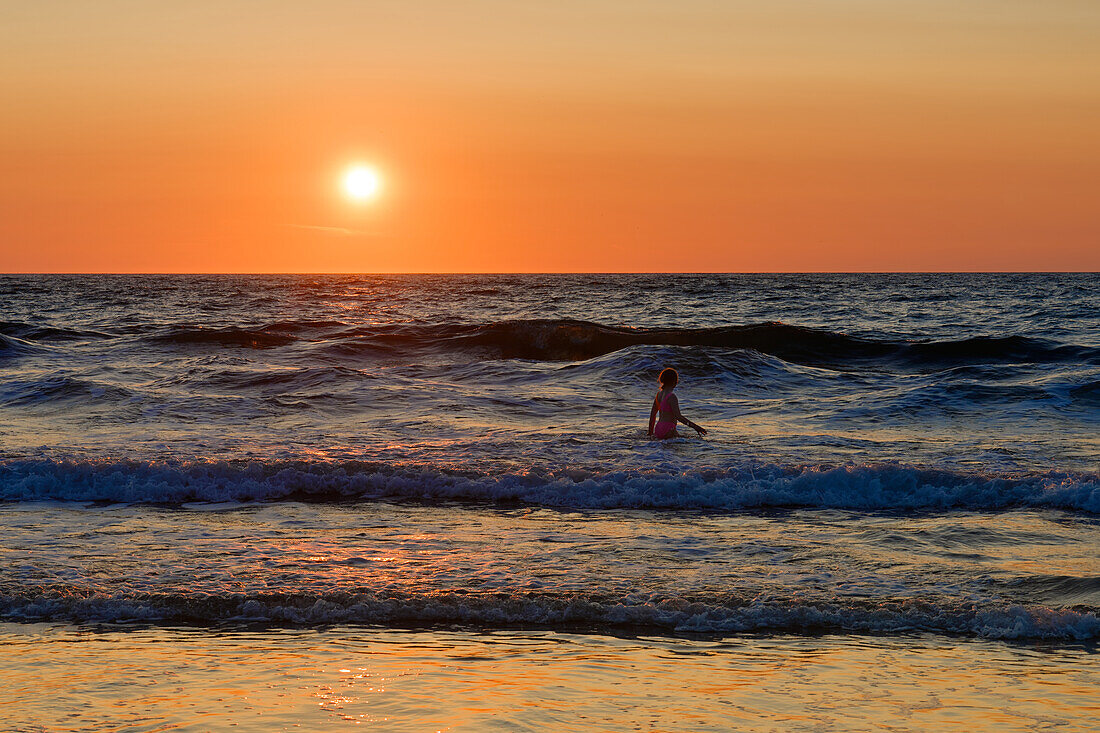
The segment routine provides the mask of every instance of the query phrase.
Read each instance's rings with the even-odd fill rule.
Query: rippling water
[[[1091,645],[1100,637],[1100,295],[1095,274],[1074,275],[390,276],[26,276],[0,277],[0,615],[12,622],[173,628],[326,629],[331,624],[539,634],[645,635],[667,639],[795,638],[834,634],[900,641],[917,632],[946,648],[975,639]],[[666,365],[679,369],[681,408],[710,433],[658,443],[644,434],[657,374]]]

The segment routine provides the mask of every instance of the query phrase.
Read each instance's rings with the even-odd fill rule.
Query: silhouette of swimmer
[[[706,435],[707,431],[684,416],[680,411],[677,397],[673,392],[678,382],[678,374],[674,369],[666,368],[659,374],[659,380],[661,387],[655,398],[651,411],[647,434],[663,439],[677,437],[676,424],[680,422],[694,429],[701,435]]]

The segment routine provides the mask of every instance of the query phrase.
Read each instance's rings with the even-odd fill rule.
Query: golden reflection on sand
[[[0,627],[0,714],[10,730],[167,729],[177,726],[256,731],[295,727],[324,730],[338,724],[382,725],[385,730],[484,730],[486,726],[564,730],[760,730],[784,728],[927,730],[961,727],[974,731],[1053,727],[1081,728],[1095,720],[1095,653],[1086,650],[915,635],[911,637],[748,637],[720,640],[586,636],[546,632],[399,631],[366,628],[238,630],[135,629],[130,631],[82,630],[67,627],[8,624]]]

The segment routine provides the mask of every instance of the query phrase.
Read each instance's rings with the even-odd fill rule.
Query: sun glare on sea
[[[349,168],[346,172],[343,179],[343,187],[346,195],[356,201],[366,201],[376,198],[382,186],[382,180],[378,170],[371,166],[357,165]]]

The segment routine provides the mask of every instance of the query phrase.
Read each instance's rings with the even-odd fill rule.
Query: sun
[[[355,165],[348,169],[343,178],[343,187],[347,196],[356,201],[366,201],[376,198],[382,186],[382,179],[377,169],[371,166],[363,165]]]

